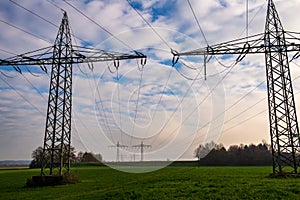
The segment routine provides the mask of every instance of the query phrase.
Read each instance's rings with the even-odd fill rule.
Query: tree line
[[[259,166],[272,165],[272,158],[271,149],[270,145],[264,141],[257,145],[253,144],[247,145],[239,144],[241,145],[232,145],[227,149],[221,144],[217,144],[213,142],[207,143],[203,145],[201,144],[195,149],[194,153],[194,157],[198,158],[199,165],[210,166]],[[71,153],[70,158],[72,163],[89,162],[103,162],[101,154],[95,154],[91,152],[83,152],[81,151],[76,154],[75,148],[71,146]],[[32,152],[32,160],[29,166],[31,168],[40,168],[43,155],[43,147],[39,147]]]
[[[241,145],[232,145],[227,149],[221,144],[215,144],[214,142],[203,144],[205,145],[200,145],[195,149],[194,156],[198,159],[199,165],[210,166],[261,166],[272,165],[272,158],[271,149],[270,145],[263,141],[257,145],[253,144],[247,145],[239,144]]]
[[[90,162],[102,162],[102,155],[100,154],[95,154],[91,152],[83,152],[81,151],[76,154],[75,148],[73,147],[71,147],[71,151],[70,156],[71,163]],[[29,165],[29,168],[41,168],[42,164],[43,153],[43,148],[40,146],[39,145],[32,153],[32,160]],[[59,156],[58,156],[53,159],[59,159]]]

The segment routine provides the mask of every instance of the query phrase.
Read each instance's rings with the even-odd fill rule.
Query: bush
[[[76,175],[68,173],[69,174],[59,175],[44,175],[34,176],[30,179],[28,179],[26,183],[26,187],[36,187],[51,186],[69,184],[74,184],[78,182],[79,182],[79,177]]]

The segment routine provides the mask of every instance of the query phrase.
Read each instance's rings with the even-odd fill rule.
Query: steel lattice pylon
[[[66,13],[65,12],[54,44],[53,57],[53,61],[51,73],[47,114],[44,141],[42,168],[42,173],[43,175],[45,167],[50,169],[49,175],[53,174],[53,168],[59,168],[59,174],[62,174],[62,170],[65,169],[69,172],[70,162],[71,125],[72,92],[72,64],[71,60],[72,52],[72,46],[70,30]],[[61,59],[62,59],[68,62],[61,63]]]
[[[294,173],[297,173],[297,169],[299,165],[300,145],[299,147],[299,132],[295,105],[291,78],[288,57],[286,46],[285,32],[284,30],[273,2],[269,0],[265,30],[265,49],[266,47],[265,55],[268,92],[269,111],[270,131],[273,160],[273,172],[282,172],[282,168],[285,166],[291,166]],[[273,51],[274,46],[278,46],[277,51]]]
[[[270,130],[273,165],[273,174],[285,172],[298,173],[300,151],[299,132],[294,99],[288,56],[288,52],[297,52],[292,59],[299,57],[300,43],[300,33],[290,32],[284,30],[274,4],[272,0],[268,0],[268,6],[265,29],[265,33],[230,41],[187,52],[178,53],[172,49],[173,57],[185,56],[204,55],[205,59],[209,55],[239,54],[235,63],[241,62],[247,54],[265,54],[269,112]],[[176,63],[178,59],[173,58]],[[288,170],[283,170],[284,167]]]
[[[135,51],[129,54],[101,50],[93,48],[77,46],[72,45],[70,30],[67,14],[65,11],[64,13],[54,45],[5,59],[0,59],[0,66],[13,66],[20,73],[22,73],[21,69],[17,66],[32,65],[39,65],[43,71],[47,73],[47,66],[52,66],[48,103],[44,140],[43,155],[41,171],[41,175],[52,175],[68,173],[70,169],[70,157],[71,151],[70,147],[71,139],[71,121],[72,99],[72,64],[88,63],[91,70],[93,70],[93,62],[113,61],[116,68],[119,68],[119,60],[136,59],[141,59],[140,65],[145,65],[147,57],[141,53]]]
[[[143,143],[143,141],[140,142],[142,143],[138,145],[134,145],[131,147],[136,148],[140,148],[141,150],[141,162],[145,161],[144,160],[144,149],[147,148],[152,148],[152,145],[147,145]]]

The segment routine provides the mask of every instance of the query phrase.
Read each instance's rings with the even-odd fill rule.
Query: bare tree
[[[208,155],[210,151],[214,149],[217,145],[212,141],[210,143],[200,144],[196,150],[195,150],[194,155],[199,161],[202,157],[203,158]]]
[[[42,165],[43,152],[43,148],[40,146],[36,148],[32,153],[32,155],[31,155],[33,160],[31,162],[29,166],[31,168],[40,168]],[[70,148],[71,152],[69,156],[69,159],[74,160],[75,160],[76,157],[75,152],[75,148],[71,146]],[[59,156],[60,155],[56,155],[54,159],[60,159]],[[49,155],[44,155],[47,156],[51,156]],[[68,158],[66,155],[65,158]]]

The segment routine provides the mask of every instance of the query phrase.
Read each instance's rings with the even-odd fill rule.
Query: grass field
[[[40,170],[31,170],[27,169],[15,170],[0,170],[0,199],[94,199],[194,199],[294,199],[300,199],[300,179],[294,178],[268,178],[272,167],[168,167],[155,172],[140,174],[130,174],[114,170],[107,167],[91,166],[72,167],[72,173],[77,174],[80,178],[80,182],[75,184],[37,188],[25,188],[24,186],[27,179],[34,175],[38,175]]]

